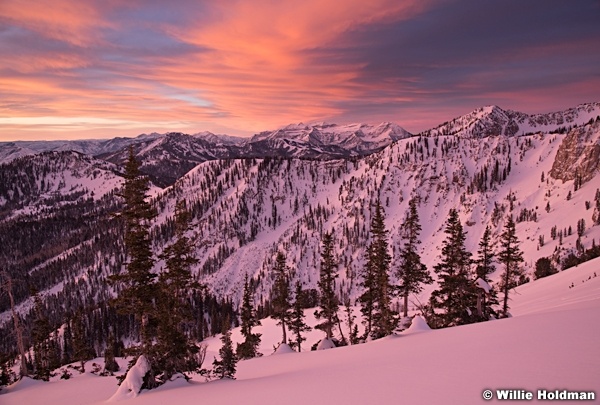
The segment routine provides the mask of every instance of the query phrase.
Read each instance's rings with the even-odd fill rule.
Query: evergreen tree
[[[150,222],[155,216],[155,212],[147,200],[147,193],[149,186],[147,177],[143,176],[139,170],[140,165],[135,156],[131,146],[128,159],[125,168],[123,192],[119,195],[124,199],[124,207],[121,213],[124,222],[125,232],[124,242],[129,261],[126,266],[125,272],[111,276],[111,281],[117,284],[120,288],[115,303],[119,312],[128,315],[134,315],[137,326],[140,332],[141,345],[136,351],[138,355],[145,355],[154,371],[153,340],[155,336],[155,332],[152,327],[155,322],[156,314],[155,301],[157,288],[156,283],[156,275],[152,271],[154,261],[152,257],[151,240],[149,232]],[[154,375],[149,375],[147,381],[146,388],[155,388]]]
[[[7,271],[2,271],[0,274],[2,277],[2,284],[0,284],[1,292],[8,295],[10,304],[12,317],[13,319],[14,331],[17,341],[17,345],[19,350],[20,362],[19,377],[22,378],[29,375],[26,358],[25,342],[21,325],[20,317],[16,310],[15,301],[13,291],[13,282],[12,278]]]
[[[495,271],[495,268],[493,262],[495,256],[491,244],[491,230],[487,225],[479,245],[478,258],[475,262],[476,264],[476,277],[486,282],[491,286],[491,282],[489,275]],[[496,315],[496,313],[492,307],[492,305],[497,305],[498,301],[496,291],[492,288],[488,295],[482,288],[477,288],[478,300],[478,316],[483,320],[489,319],[490,315]]]
[[[558,271],[549,258],[545,257],[540,257],[536,262],[535,267],[535,271],[534,275],[536,279],[542,278],[557,273]]]
[[[53,353],[51,353],[52,348],[50,340],[50,336],[52,331],[49,321],[45,313],[39,293],[36,291],[33,292],[34,302],[34,307],[35,319],[33,324],[32,333],[34,364],[34,373],[32,378],[47,381],[52,375],[50,366],[52,362]]]
[[[504,266],[504,272],[501,277],[500,287],[504,294],[502,313],[504,317],[508,316],[508,307],[509,291],[518,285],[522,276],[524,276],[524,272],[520,265],[524,260],[522,252],[519,247],[519,241],[516,235],[516,227],[511,215],[509,217],[505,229],[501,236],[501,249],[498,255],[499,260]]]
[[[62,353],[63,355],[61,360],[62,364],[68,364],[73,362],[73,336],[71,326],[71,319],[66,319],[65,326],[63,334],[63,349]]]
[[[186,333],[185,326],[192,320],[192,309],[188,294],[199,288],[199,284],[192,279],[191,267],[199,262],[194,255],[194,247],[191,240],[185,235],[189,228],[190,215],[186,208],[185,201],[176,202],[175,213],[175,242],[165,248],[163,252],[159,257],[165,261],[166,269],[160,273],[158,284],[160,288],[160,294],[158,298],[157,346],[155,350],[157,358],[157,372],[162,372],[164,382],[177,372],[183,373],[197,369],[194,361],[195,355],[198,351],[198,347],[190,340]]]
[[[369,259],[374,255],[371,254],[372,246],[368,245],[366,249],[366,262],[361,274],[363,279],[361,285],[363,288],[363,292],[358,299],[361,305],[361,312],[363,316],[363,323],[365,326],[364,336],[365,338],[371,334],[373,319],[376,286],[375,279],[375,268],[373,261]]]
[[[349,345],[359,344],[358,328],[354,321],[356,317],[353,313],[350,300],[348,297],[345,301],[345,309],[348,329],[349,331]]]
[[[115,359],[116,355],[117,347],[117,343],[113,332],[111,331],[109,334],[105,351],[104,357],[105,361],[104,368],[104,372],[108,374],[109,373],[111,374],[119,370],[120,368],[118,364]]]
[[[85,362],[94,358],[95,354],[93,349],[89,343],[82,314],[79,310],[72,319],[72,328],[73,338],[72,342],[73,346],[73,360],[80,362],[80,374],[85,372]]]
[[[275,280],[272,292],[272,317],[278,321],[277,324],[282,326],[282,344],[287,344],[287,334],[286,327],[289,323],[291,318],[291,309],[289,285],[289,280],[287,272],[286,258],[284,254],[278,251],[276,258],[276,261],[274,269],[275,275]]]
[[[213,363],[214,373],[218,378],[222,379],[224,378],[235,379],[236,368],[237,362],[237,358],[233,349],[233,346],[231,338],[230,320],[228,315],[223,323],[222,337],[221,338],[222,346],[219,351],[220,360],[214,359]]]
[[[135,350],[137,355],[144,355],[148,361],[151,369],[144,379],[144,387],[148,389],[155,388],[157,384],[155,380],[156,364],[155,353],[153,342],[156,335],[155,329],[156,313],[155,302],[157,290],[156,279],[157,275],[152,272],[154,261],[151,248],[151,240],[149,230],[151,220],[156,216],[155,211],[147,200],[147,192],[149,188],[149,183],[147,177],[143,176],[139,170],[140,165],[135,157],[132,146],[130,147],[128,160],[125,167],[124,184],[121,196],[124,200],[124,207],[121,213],[124,222],[125,230],[124,242],[129,261],[126,266],[125,272],[111,276],[111,280],[120,287],[115,303],[119,312],[126,315],[134,315],[137,328],[140,332],[141,346]]]
[[[261,341],[261,333],[252,333],[252,328],[262,325],[260,321],[257,317],[256,312],[254,308],[252,294],[247,273],[244,280],[244,288],[241,308],[240,309],[241,333],[244,338],[244,342],[238,344],[236,349],[237,357],[240,359],[249,359],[260,355],[261,354],[257,351]]]
[[[371,221],[371,242],[367,249],[367,260],[363,274],[365,291],[359,299],[363,305],[362,311],[366,316],[371,318],[366,332],[375,339],[391,334],[396,325],[395,314],[391,307],[392,289],[389,280],[389,270],[391,259],[388,250],[387,231],[385,227],[383,209],[379,200],[377,200],[374,214]]]
[[[466,236],[461,224],[456,209],[450,209],[445,231],[448,237],[442,242],[441,262],[434,266],[434,270],[438,276],[439,288],[432,292],[430,300],[433,309],[441,310],[441,313],[436,313],[436,327],[446,327],[469,323],[473,321],[472,310],[475,306],[476,296],[472,279],[470,275],[471,253],[466,250],[465,245]]]
[[[400,265],[398,271],[398,276],[400,283],[398,287],[403,300],[403,316],[408,317],[408,298],[410,293],[419,294],[422,290],[422,284],[432,284],[433,280],[426,267],[421,261],[421,259],[417,251],[417,247],[420,243],[419,237],[421,229],[416,204],[415,197],[409,201],[409,209],[405,220],[402,226],[404,234],[405,242],[399,253],[400,259]]]
[[[289,323],[290,329],[295,337],[295,342],[294,346],[297,346],[299,352],[301,352],[301,343],[307,339],[302,334],[313,329],[305,323],[304,307],[302,304],[302,288],[301,284],[298,280],[296,283],[295,296],[295,300],[292,308],[291,317]]]
[[[9,357],[1,352],[0,355],[0,392],[3,386],[9,385],[14,379],[14,375],[11,370],[9,366]]]
[[[339,307],[339,302],[335,292],[335,280],[338,276],[337,271],[337,264],[333,255],[333,238],[331,233],[325,233],[323,237],[323,244],[321,252],[321,258],[320,279],[318,283],[320,291],[320,308],[314,314],[317,320],[324,319],[324,321],[316,326],[316,328],[325,331],[327,339],[332,339],[332,331]]]

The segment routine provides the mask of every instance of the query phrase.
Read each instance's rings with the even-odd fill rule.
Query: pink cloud
[[[82,46],[89,45],[98,41],[94,31],[100,27],[111,27],[111,22],[103,18],[101,8],[93,1],[53,0],[38,0],[34,2],[23,0],[3,0],[0,4],[0,18],[41,34],[45,36],[69,43]]]

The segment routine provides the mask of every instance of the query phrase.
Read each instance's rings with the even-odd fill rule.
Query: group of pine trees
[[[488,320],[492,317],[509,317],[509,291],[525,280],[521,265],[523,258],[512,217],[508,217],[505,227],[500,239],[500,248],[497,253],[492,249],[491,230],[487,226],[479,245],[478,258],[474,259],[465,246],[466,235],[456,210],[451,208],[446,223],[446,238],[442,244],[440,262],[433,267],[438,279],[438,289],[432,292],[429,303],[420,307],[431,326],[438,328],[460,325]],[[409,201],[409,208],[401,228],[404,241],[395,261],[397,285],[391,283],[392,264],[383,208],[379,200],[375,204],[370,230],[370,242],[366,249],[366,258],[362,274],[363,293],[358,298],[363,316],[364,334],[359,339],[357,327],[350,325],[350,341],[376,339],[392,334],[397,327],[401,316],[394,309],[393,301],[402,300],[402,317],[408,317],[408,296],[422,292],[424,284],[433,284],[433,278],[418,254],[421,228],[417,208],[418,201],[414,198]],[[284,253],[278,251],[273,269],[275,278],[272,293],[272,315],[282,328],[282,343],[289,343],[299,349],[303,340],[302,333],[310,329],[304,324],[301,306],[297,304],[302,292],[300,283],[296,284],[295,299],[293,303],[289,282],[289,271]],[[340,323],[338,315],[340,301],[335,292],[338,263],[333,252],[333,233],[325,233],[322,240],[319,288],[319,307],[315,312],[315,318],[321,322],[315,327],[325,332],[325,339],[333,340],[333,326]],[[496,289],[491,286],[490,274],[496,270],[494,263],[496,256],[505,269],[497,288],[503,293],[504,299],[500,306]],[[348,301],[348,317],[350,324],[354,321]],[[294,341],[287,338],[288,329],[294,333]]]
[[[500,249],[496,254],[491,248],[491,230],[487,226],[479,245],[478,258],[474,259],[465,246],[466,235],[456,210],[451,208],[446,223],[446,239],[442,242],[440,262],[433,267],[438,279],[438,288],[432,293],[428,304],[422,306],[421,310],[431,326],[438,328],[459,325],[486,320],[498,316],[509,316],[509,291],[525,280],[522,266],[523,258],[512,217],[508,217],[504,231],[500,238]],[[390,268],[392,261],[388,251],[387,232],[385,228],[383,209],[379,201],[376,202],[371,222],[371,242],[367,247],[365,267],[362,274],[364,291],[359,298],[365,329],[364,338],[374,339],[391,334],[398,324],[399,316],[392,308],[392,299],[402,299],[403,316],[408,317],[408,296],[421,292],[424,284],[430,284],[434,281],[418,253],[419,237],[421,230],[417,209],[417,199],[409,200],[409,208],[401,228],[404,244],[399,250],[396,268],[397,286],[390,283]],[[495,255],[504,268],[498,288],[503,294],[504,299],[500,308],[494,308],[499,305],[496,290],[490,286],[489,275],[495,271],[494,262]]]
[[[120,217],[124,228],[124,247],[128,259],[124,271],[110,277],[118,297],[112,302],[118,312],[133,319],[139,342],[137,346],[129,348],[127,353],[134,355],[133,365],[139,356],[144,356],[150,366],[142,388],[154,388],[176,374],[199,370],[203,360],[202,348],[190,338],[189,327],[193,317],[190,297],[202,288],[192,277],[191,268],[198,263],[192,243],[188,236],[190,216],[184,202],[177,202],[174,221],[175,239],[158,257],[166,266],[158,274],[153,271],[156,260],[153,256],[150,224],[157,214],[147,198],[148,180],[139,172],[139,164],[131,151],[125,170],[125,182],[121,196],[124,202]],[[445,327],[486,320],[493,316],[508,316],[509,291],[524,279],[520,264],[523,260],[512,217],[508,218],[497,254],[492,251],[490,229],[486,229],[479,245],[478,258],[474,261],[465,247],[466,236],[456,210],[452,209],[448,214],[440,262],[433,267],[439,286],[431,295],[430,302],[420,308],[432,327]],[[433,283],[433,278],[418,254],[421,228],[417,209],[418,199],[412,198],[402,228],[403,243],[394,261],[390,253],[384,210],[379,200],[375,204],[370,226],[370,242],[366,249],[362,280],[363,293],[359,297],[365,330],[360,338],[349,301],[345,302],[348,319],[350,344],[393,334],[401,315],[394,309],[394,302],[402,302],[402,316],[407,318],[409,297],[422,291],[423,285]],[[302,286],[298,281],[292,293],[290,272],[283,252],[277,252],[273,270],[274,278],[269,313],[282,329],[282,342],[301,351],[305,333],[311,329],[305,322]],[[243,341],[234,348],[231,338],[231,318],[227,317],[221,322],[223,346],[214,362],[212,375],[222,378],[234,378],[237,360],[258,357],[261,334],[252,331],[261,324],[253,301],[252,281],[246,275],[239,317]],[[334,326],[341,324],[338,316],[340,300],[335,291],[339,264],[334,254],[334,232],[323,234],[321,253],[318,308],[314,315],[320,322],[316,327],[324,332],[329,345],[334,345]],[[32,367],[40,378],[48,380],[52,364],[47,355],[51,330],[40,309],[33,336],[34,358]],[[500,310],[496,291],[489,286],[495,255],[505,268],[498,287],[505,295]],[[93,357],[84,344],[81,348],[72,347],[72,359],[80,361],[82,370],[86,359]],[[113,340],[106,345],[107,367],[115,367]],[[79,322],[68,323],[68,333],[86,335],[77,329]],[[397,284],[391,282],[393,270]]]
[[[158,275],[152,271],[155,261],[152,252],[152,241],[150,235],[150,222],[156,214],[147,197],[147,192],[149,188],[148,179],[139,172],[139,165],[131,148],[125,170],[125,180],[122,195],[124,206],[122,217],[125,229],[124,243],[129,260],[124,271],[111,277],[111,282],[116,286],[117,296],[113,303],[121,313],[133,316],[139,329],[139,345],[128,350],[134,356],[133,365],[139,356],[144,356],[151,368],[144,378],[144,388],[150,389],[169,379],[176,373],[183,373],[197,370],[199,366],[197,356],[200,349],[185,332],[186,323],[192,318],[189,295],[201,287],[192,277],[191,267],[198,262],[193,253],[193,246],[186,234],[189,223],[189,215],[183,202],[177,202],[175,210],[175,242],[167,246],[159,257],[165,264],[165,268]]]

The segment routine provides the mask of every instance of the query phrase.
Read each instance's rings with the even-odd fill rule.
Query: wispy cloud
[[[300,120],[367,121],[393,120],[416,132],[484,104],[496,103],[530,112],[549,111],[598,98],[600,54],[600,5],[592,0],[570,3],[548,0],[484,2],[474,0],[452,1],[356,1],[225,0],[220,2],[188,0],[171,2],[132,0],[49,1],[2,0],[0,8],[0,139],[54,135],[66,130],[72,136],[136,135],[130,131],[183,130],[193,132],[201,130],[246,134]]]

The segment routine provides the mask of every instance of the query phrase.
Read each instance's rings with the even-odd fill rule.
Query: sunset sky
[[[338,123],[392,121],[415,133],[489,103],[529,113],[558,111],[585,102],[600,101],[600,1],[506,0],[406,0],[289,0],[215,1],[187,0],[0,0],[0,140],[99,138],[137,135],[141,133],[177,131],[193,133],[205,130],[243,136],[297,122],[325,121]]]

